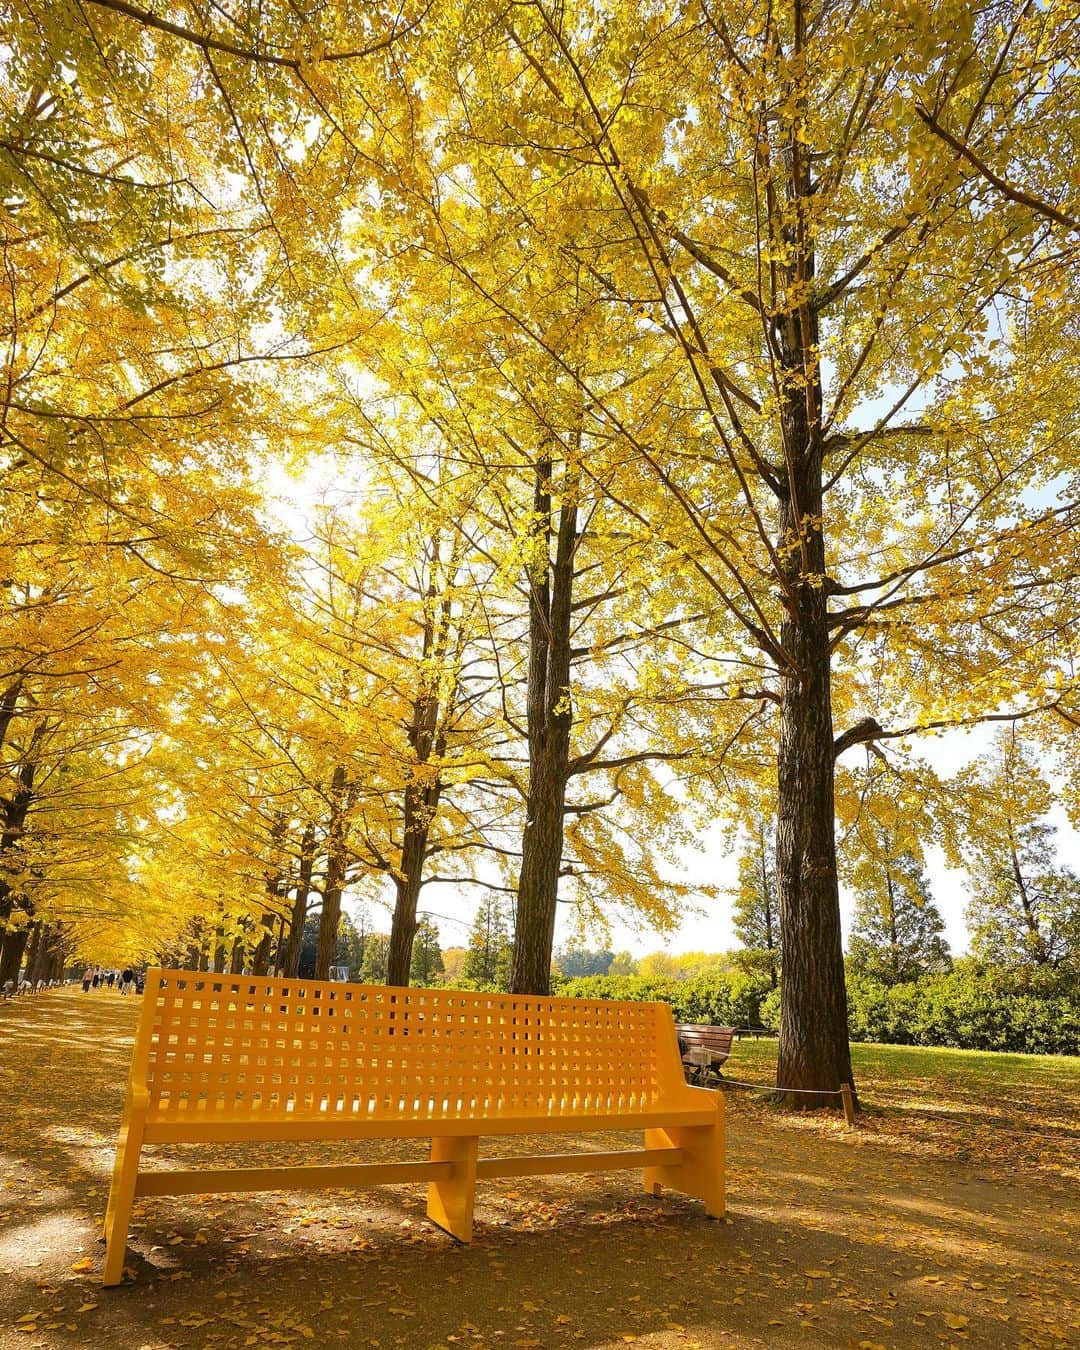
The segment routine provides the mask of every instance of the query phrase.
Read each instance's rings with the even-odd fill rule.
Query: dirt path
[[[158,1347],[316,1345],[419,1347],[700,1346],[1080,1346],[1080,1198],[1072,1181],[1055,1186],[1023,1170],[988,1171],[944,1159],[900,1157],[874,1134],[850,1135],[832,1121],[796,1127],[736,1098],[729,1106],[729,1220],[715,1223],[678,1196],[645,1197],[633,1173],[485,1183],[479,1193],[476,1241],[463,1249],[425,1222],[422,1187],[384,1188],[369,1192],[145,1201],[136,1206],[129,1260],[135,1279],[121,1290],[102,1291],[95,1276],[103,1253],[95,1235],[104,1206],[137,1006],[113,996],[64,991],[0,1008],[0,1346]],[[247,1164],[297,1156],[285,1146],[203,1150],[196,1156]],[[351,1158],[420,1156],[415,1146],[386,1144],[350,1148]],[[304,1161],[342,1159],[345,1147],[304,1145]],[[613,1135],[567,1145],[621,1147],[626,1137]],[[193,1150],[175,1148],[158,1156],[194,1158]],[[521,1151],[553,1146],[514,1140]]]

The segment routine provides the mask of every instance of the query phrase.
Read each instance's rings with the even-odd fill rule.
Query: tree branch
[[[920,105],[916,105],[915,112],[930,130],[953,149],[957,155],[969,162],[980,175],[1007,198],[1017,204],[1025,206],[1042,216],[1074,232],[1080,233],[1080,219],[1065,214],[1047,202],[1009,183],[997,174],[968,146],[955,137],[943,127],[929,111]]]

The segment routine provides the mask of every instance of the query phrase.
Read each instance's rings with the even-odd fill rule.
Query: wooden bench
[[[701,1080],[711,1071],[718,1071],[729,1057],[735,1032],[735,1028],[689,1024],[679,1024],[676,1029],[682,1053],[681,1057],[683,1066],[694,1080]]]
[[[722,1095],[685,1084],[670,1009],[662,1004],[563,999],[150,970],[148,974],[104,1228],[107,1249],[102,1284],[120,1283],[132,1202],[144,1196],[355,1187],[411,1181],[428,1182],[428,1216],[461,1242],[471,1239],[477,1179],[642,1167],[646,1192],[658,1194],[662,1185],[703,1200],[708,1214],[724,1213],[724,1143]],[[139,1169],[144,1144],[353,1139],[431,1138],[429,1162],[149,1171]],[[555,1133],[644,1129],[644,1148],[609,1152],[477,1158],[479,1136]]]

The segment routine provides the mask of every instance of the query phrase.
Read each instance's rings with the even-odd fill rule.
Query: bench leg
[[[431,1161],[452,1163],[452,1171],[445,1179],[429,1182],[427,1215],[433,1222],[463,1243],[471,1242],[472,1236],[478,1138],[474,1137],[433,1137],[431,1147]]]
[[[725,1212],[724,1169],[725,1160],[723,1102],[719,1099],[717,1120],[714,1125],[695,1127],[670,1127],[645,1130],[645,1148],[675,1147],[683,1151],[683,1162],[674,1165],[644,1168],[644,1189],[648,1194],[659,1195],[663,1186],[703,1201],[708,1214],[719,1219]]]
[[[133,1202],[143,1135],[143,1120],[141,1115],[135,1114],[124,1125],[118,1146],[104,1224],[103,1235],[107,1245],[102,1277],[103,1287],[121,1284],[129,1223]]]

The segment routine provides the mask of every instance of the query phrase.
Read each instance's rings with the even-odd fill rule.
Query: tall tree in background
[[[512,932],[507,916],[507,901],[496,892],[485,889],[470,934],[462,973],[465,978],[482,985],[508,989],[512,949]]]
[[[775,825],[771,816],[758,812],[746,828],[746,840],[739,856],[737,885],[734,892],[733,924],[736,935],[746,950],[746,956],[751,964],[767,971],[772,989],[777,987],[781,962],[781,948],[777,883],[775,859]]]
[[[361,969],[361,977],[364,983],[383,984],[387,983],[387,966],[390,943],[390,934],[370,933],[365,943],[363,963]]]
[[[418,923],[412,949],[409,975],[412,982],[422,985],[431,985],[444,973],[444,962],[438,929],[432,918],[423,916]]]
[[[915,980],[925,974],[948,969],[951,963],[948,946],[943,938],[944,922],[932,896],[927,876],[919,860],[910,852],[894,852],[887,830],[877,830],[874,849],[865,853],[856,867],[854,885],[856,897],[849,947],[852,968],[890,984]]]
[[[967,916],[972,935],[972,954],[990,962],[1055,967],[1067,962],[1080,962],[1080,875],[1057,861],[1054,846],[1055,827],[1045,819],[1055,799],[1035,752],[1012,726],[999,732],[992,750],[966,774],[967,800],[971,803],[968,839],[971,898]]]

